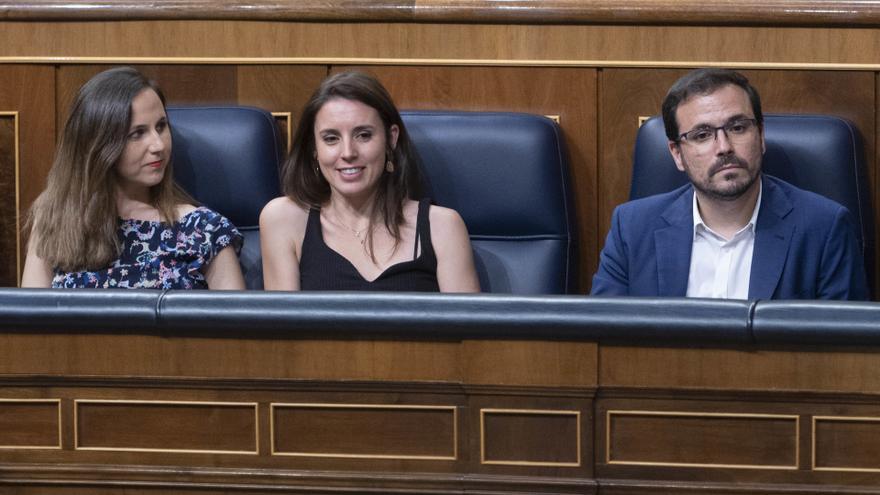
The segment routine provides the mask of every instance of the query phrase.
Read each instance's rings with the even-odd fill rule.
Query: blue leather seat
[[[198,201],[224,215],[241,231],[245,238],[240,260],[248,289],[262,289],[262,271],[259,236],[259,215],[264,205],[270,200],[280,195],[278,172],[281,154],[274,118],[266,111],[251,107],[226,106],[222,107],[168,107],[167,112],[173,136],[173,164],[176,181]]]
[[[470,234],[482,290],[486,292],[528,294],[562,294],[576,292],[576,263],[575,222],[570,189],[567,156],[559,127],[551,120],[542,116],[512,113],[424,111],[404,111],[402,116],[419,155],[427,178],[426,192],[436,204],[456,209],[463,218]]]
[[[558,126],[547,118],[528,114],[425,111],[403,112],[403,117],[423,164],[427,193],[437,204],[453,208],[462,215],[471,236],[480,283],[483,291],[525,294],[559,294],[575,292],[577,279],[574,217],[569,187],[567,158]],[[268,201],[280,195],[278,172],[280,154],[273,117],[265,111],[253,107],[180,107],[167,109],[172,128],[175,178],[194,198],[228,217],[246,237],[241,262],[248,289],[263,288],[258,226],[259,212]]]
[[[874,261],[874,233],[873,212],[869,196],[862,139],[857,129],[848,121],[834,116],[764,114],[766,151],[763,162],[764,172],[784,180],[796,186],[828,197],[848,208],[861,228],[858,234],[865,258],[869,287],[873,287]],[[672,190],[686,183],[688,177],[677,169],[669,152],[662,119],[655,115],[639,129],[635,147],[630,198],[635,199]]]

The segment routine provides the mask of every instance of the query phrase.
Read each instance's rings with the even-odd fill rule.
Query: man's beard
[[[735,155],[732,154],[721,157],[712,165],[707,176],[706,184],[697,181],[688,173],[689,178],[695,189],[707,197],[715,200],[726,201],[733,201],[739,198],[751,188],[760,175],[759,169],[752,175],[746,161]],[[712,187],[709,180],[717,174],[723,174],[727,171],[720,169],[730,164],[735,164],[748,174],[750,174],[745,181],[726,184],[724,188]],[[685,170],[691,170],[688,166]]]

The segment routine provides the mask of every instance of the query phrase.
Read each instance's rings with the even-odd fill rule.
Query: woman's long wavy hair
[[[116,166],[125,148],[132,115],[132,100],[146,88],[155,91],[164,105],[165,98],[158,86],[133,68],[122,67],[108,70],[96,75],[81,87],[71,107],[44,190],[32,206],[26,228],[31,229],[30,242],[37,242],[36,252],[51,268],[63,271],[95,270],[106,267],[122,253],[117,235],[118,217],[116,194],[118,181]],[[165,222],[175,222],[178,203],[187,202],[187,195],[175,185],[170,161],[162,181],[151,188],[151,201]]]
[[[367,249],[374,262],[373,249],[373,226],[382,224],[395,240],[395,249],[400,240],[400,226],[404,224],[403,206],[406,199],[420,199],[422,194],[422,181],[418,161],[408,134],[400,115],[389,93],[374,76],[361,72],[349,71],[330,76],[323,81],[307,103],[299,121],[293,140],[291,153],[282,168],[281,179],[284,194],[301,206],[319,208],[327,204],[331,194],[329,184],[319,171],[316,160],[315,123],[316,115],[328,101],[337,98],[361,102],[377,111],[384,126],[386,138],[386,155],[394,164],[393,172],[384,172],[379,181],[368,229]],[[396,147],[390,147],[391,125],[397,125],[399,131]]]

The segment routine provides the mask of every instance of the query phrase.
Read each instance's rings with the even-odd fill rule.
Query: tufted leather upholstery
[[[764,172],[784,180],[796,186],[825,196],[847,207],[860,227],[859,238],[865,258],[865,265],[869,280],[869,287],[873,286],[874,246],[873,212],[869,196],[862,139],[857,129],[848,121],[834,116],[765,114],[765,131],[766,151],[763,162]],[[655,115],[639,129],[635,147],[630,198],[635,199],[672,190],[686,183],[688,178],[676,168],[668,149],[662,118]]]
[[[201,203],[221,213],[232,221],[245,237],[240,259],[247,289],[262,289],[262,271],[259,236],[259,215],[264,205],[271,199],[280,195],[278,172],[281,154],[274,119],[268,112],[257,108],[228,106],[224,107],[169,107],[167,111],[173,138],[173,161],[176,181],[188,192]]]
[[[529,294],[556,294],[573,293],[576,289],[576,255],[574,217],[569,185],[567,156],[560,130],[554,122],[542,116],[512,113],[424,111],[404,111],[402,116],[420,157],[427,180],[426,192],[436,204],[456,209],[463,218],[469,230],[482,290],[487,292]]]

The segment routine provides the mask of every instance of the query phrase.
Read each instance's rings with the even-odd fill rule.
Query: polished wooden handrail
[[[859,0],[750,0],[707,2],[672,0],[346,0],[276,0],[272,1],[214,0],[157,0],[147,3],[130,0],[85,0],[73,4],[56,0],[0,1],[0,19],[29,21],[42,20],[124,20],[128,19],[159,20],[265,20],[319,22],[427,22],[452,23],[589,24],[735,25],[818,26],[880,26],[880,2]]]

